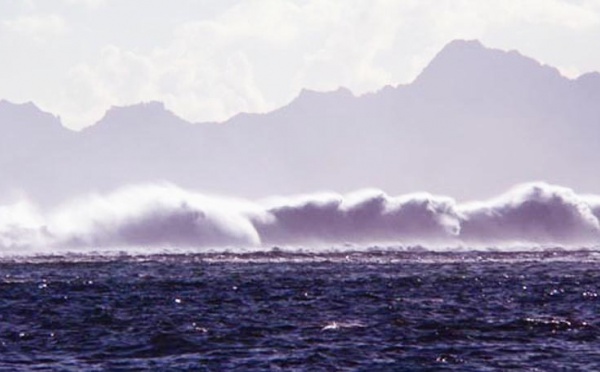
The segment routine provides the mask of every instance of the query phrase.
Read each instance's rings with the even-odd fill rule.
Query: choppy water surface
[[[129,256],[89,256],[5,258],[0,262],[0,368],[4,370],[96,370],[105,369],[276,370],[502,370],[509,369],[552,370],[561,369],[600,370],[600,255],[596,252],[555,252],[471,253],[389,252],[310,254],[280,253]]]

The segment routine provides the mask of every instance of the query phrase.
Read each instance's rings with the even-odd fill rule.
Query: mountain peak
[[[37,107],[34,103],[30,101],[21,103],[15,103],[1,98],[0,103],[0,110],[7,111],[16,111],[34,113],[40,113],[47,114]]]
[[[575,81],[579,84],[587,85],[600,86],[600,72],[591,72],[580,75]]]
[[[15,103],[2,99],[0,102],[0,122],[1,126],[11,126],[16,125],[21,128],[56,128],[65,129],[61,123],[59,117],[44,111],[43,111],[31,101],[22,103]]]
[[[441,96],[446,97],[455,95],[457,91],[476,97],[495,92],[508,92],[526,87],[531,89],[544,91],[568,82],[555,68],[544,65],[533,59],[522,55],[516,51],[507,51],[485,47],[482,43],[476,40],[454,40],[445,46],[415,80],[414,85],[420,89],[424,89],[434,96]]]
[[[600,97],[600,72],[591,72],[583,74],[576,79],[575,82],[586,94],[596,97]]]
[[[127,115],[131,114],[140,115],[151,115],[162,114],[169,111],[165,107],[163,102],[157,101],[149,101],[147,102],[141,102],[136,104],[120,106],[113,106],[107,111],[105,116],[122,115]]]
[[[487,49],[479,40],[475,39],[455,39],[446,44],[444,48],[440,52],[444,51],[462,52],[470,50],[472,51],[479,50],[483,50]]]
[[[291,102],[288,106],[306,106],[308,107],[337,105],[349,99],[356,98],[350,90],[344,87],[340,87],[333,91],[319,91],[307,89],[302,89],[296,99]]]
[[[165,107],[164,103],[157,101],[151,101],[125,106],[114,106],[109,109],[101,120],[86,130],[95,130],[99,128],[119,128],[119,130],[133,127],[138,128],[143,126],[144,129],[154,128],[174,125],[179,126],[188,125],[189,123],[179,117]]]

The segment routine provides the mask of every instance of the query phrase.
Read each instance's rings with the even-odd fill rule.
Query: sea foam
[[[128,251],[162,252],[166,249],[187,249],[195,252],[222,250],[268,250],[275,246],[308,249],[351,249],[381,244],[393,247],[415,246],[448,249],[459,247],[482,248],[493,246],[499,249],[513,247],[595,247],[600,237],[600,196],[577,194],[569,188],[541,183],[518,185],[504,194],[490,200],[460,203],[449,197],[424,193],[390,196],[380,190],[364,190],[348,194],[319,193],[254,201],[205,195],[168,184],[137,185],[125,187],[105,195],[95,194],[78,197],[52,208],[42,208],[26,200],[0,206],[0,245],[3,254],[29,254],[98,251],[116,249]]]

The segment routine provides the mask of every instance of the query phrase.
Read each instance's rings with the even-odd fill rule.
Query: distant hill
[[[40,111],[32,104],[16,105],[2,100],[0,105],[0,199],[16,191],[24,191],[40,202],[54,202],[75,194],[111,189],[126,184],[142,182],[167,181],[206,192],[251,197],[308,192],[326,189],[342,192],[364,187],[378,187],[392,194],[423,190],[468,199],[493,195],[519,182],[541,180],[573,187],[583,192],[600,192],[600,177],[596,174],[600,156],[600,73],[590,73],[573,80],[564,77],[555,69],[512,51],[508,52],[486,48],[478,42],[456,40],[447,45],[411,84],[384,88],[376,92],[357,97],[345,89],[324,93],[305,90],[287,106],[266,114],[241,114],[223,123],[188,123],[155,102],[110,109],[98,123],[80,132],[73,132],[62,127],[58,118]]]

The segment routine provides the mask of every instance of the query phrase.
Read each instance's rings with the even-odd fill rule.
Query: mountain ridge
[[[533,58],[523,55],[518,50],[505,50],[486,47],[478,40],[474,39],[470,40],[458,39],[451,41],[443,47],[423,70],[412,82],[406,84],[386,85],[376,90],[357,95],[348,88],[341,86],[336,89],[327,91],[320,91],[306,88],[302,88],[296,97],[286,104],[270,111],[261,113],[247,112],[240,112],[225,120],[204,122],[195,122],[184,119],[176,113],[167,108],[164,102],[155,100],[147,101],[141,101],[137,103],[124,105],[114,105],[107,109],[101,119],[79,130],[74,130],[61,123],[62,128],[76,132],[82,132],[102,123],[116,112],[122,112],[128,110],[136,111],[141,107],[153,107],[154,114],[161,114],[161,110],[189,124],[225,124],[239,116],[252,115],[264,115],[278,111],[288,106],[315,96],[325,97],[333,95],[343,95],[348,97],[359,98],[376,95],[387,90],[396,90],[404,87],[422,84],[425,76],[429,73],[431,69],[439,64],[442,58],[447,58],[447,54],[451,53],[454,59],[464,59],[474,52],[481,54],[509,56],[526,62],[532,67],[538,68],[565,82],[578,83],[591,85],[592,90],[600,92],[600,71],[585,72],[574,78],[571,78],[561,74],[557,68],[540,62]],[[33,107],[41,112],[60,119],[61,115],[40,109],[34,102],[15,103],[5,99],[0,99],[0,112],[3,105],[22,106]],[[469,69],[464,69],[468,74],[473,72]]]
[[[344,87],[327,93],[304,90],[290,103],[267,113],[242,113],[220,123],[190,123],[169,110],[160,102],[149,102],[109,109],[101,120],[79,133],[57,127],[58,117],[41,111],[32,104],[14,107],[7,103],[0,103],[0,172],[0,193],[6,190],[21,190],[35,199],[56,202],[73,195],[93,191],[108,191],[127,184],[166,181],[212,193],[252,197],[310,192],[333,189],[339,192],[371,187],[381,188],[392,194],[421,191],[457,196],[464,199],[479,198],[495,194],[517,183],[539,180],[575,187],[588,192],[600,191],[600,179],[594,176],[600,148],[600,73],[587,73],[576,79],[565,78],[556,70],[518,53],[486,48],[478,41],[455,41],[446,46],[411,84],[384,87],[375,92],[357,96]],[[11,111],[35,113],[42,121],[33,126],[25,124],[27,115],[18,120],[7,120],[1,113]],[[43,136],[37,127],[48,129]]]

